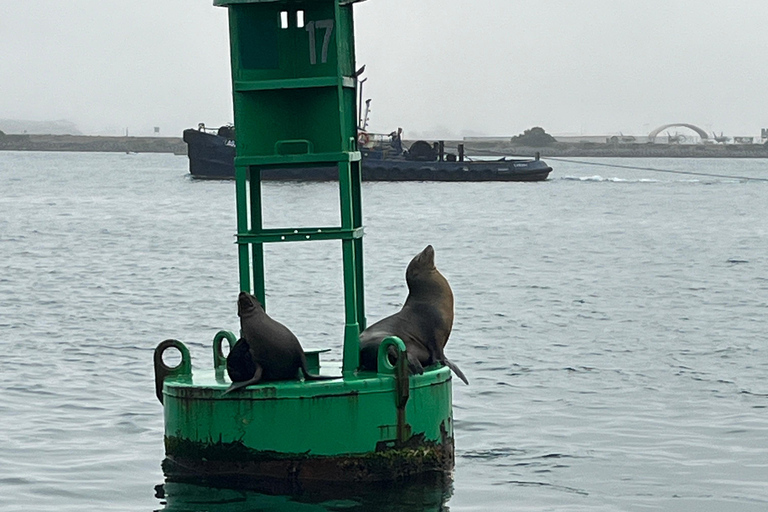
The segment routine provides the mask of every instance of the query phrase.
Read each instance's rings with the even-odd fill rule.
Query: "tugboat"
[[[474,160],[465,156],[463,144],[459,144],[455,153],[446,152],[444,141],[431,142],[420,140],[413,142],[408,149],[403,149],[402,128],[387,135],[371,133],[358,129],[358,147],[362,156],[362,181],[545,181],[553,169],[539,158],[531,159],[504,158],[489,160]],[[208,129],[202,122],[197,129],[188,129],[183,132],[183,140],[187,143],[191,177],[203,179],[235,179],[235,128],[229,124],[216,129]],[[290,168],[265,170],[262,174],[262,180],[332,181],[339,178],[335,167],[314,167],[309,169],[298,169]]]
[[[201,122],[196,129],[188,129],[183,131],[183,139],[188,147],[188,155],[191,175],[197,178],[220,179],[234,179],[234,162],[235,152],[234,127],[230,125],[221,126],[217,129],[209,129]]]

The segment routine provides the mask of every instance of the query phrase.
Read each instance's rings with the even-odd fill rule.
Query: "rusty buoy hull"
[[[164,406],[166,459],[163,465],[167,475],[185,478],[197,475],[202,478],[264,478],[287,482],[362,482],[396,480],[412,475],[428,473],[450,473],[454,465],[454,445],[452,411],[452,381],[449,368],[441,366],[430,367],[421,375],[409,375],[404,364],[396,368],[383,362],[380,372],[360,372],[337,379],[318,381],[298,380],[262,383],[223,395],[230,383],[224,372],[221,341],[235,337],[224,331],[214,339],[214,370],[192,372],[189,353],[180,342],[161,344],[158,350],[173,346],[182,352],[182,361],[177,368],[157,371],[159,396]],[[342,375],[339,364],[320,364],[316,366],[323,375]],[[399,339],[390,344],[403,344]]]

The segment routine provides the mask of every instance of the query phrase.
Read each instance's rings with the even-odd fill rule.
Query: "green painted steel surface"
[[[156,375],[165,374],[159,381],[164,406],[166,454],[171,467],[205,475],[247,475],[280,479],[365,481],[396,478],[425,471],[447,472],[453,467],[452,382],[450,369],[440,366],[427,368],[423,375],[408,376],[404,342],[396,338],[387,338],[380,348],[378,372],[366,372],[325,381],[291,381],[267,382],[224,395],[230,383],[226,375],[226,361],[222,354],[224,340],[233,346],[235,335],[223,330],[213,338],[213,370],[192,372],[190,353],[181,342],[171,340],[161,343],[156,352]],[[163,371],[162,352],[170,347],[180,351],[182,359],[177,367]],[[340,363],[318,364],[319,374],[340,375]],[[386,355],[388,346],[394,346],[400,357],[393,368]]]
[[[221,396],[230,383],[210,372],[196,372],[194,378],[179,378],[166,380],[164,391],[166,436],[202,443],[240,443],[254,450],[315,456],[356,455],[374,452],[384,446],[397,446],[398,424],[395,377],[390,375],[317,382],[272,382],[249,387],[244,391]],[[431,370],[410,379],[409,396],[405,409],[406,422],[412,434],[422,434],[425,441],[442,443],[446,434],[452,438],[451,413],[451,390],[449,369],[443,367]]]

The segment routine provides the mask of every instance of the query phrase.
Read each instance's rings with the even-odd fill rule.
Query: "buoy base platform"
[[[167,477],[260,478],[291,482],[362,482],[396,480],[413,475],[436,472],[449,473],[454,465],[451,374],[449,368],[438,365],[427,368],[422,375],[408,375],[403,341],[390,337],[381,344],[378,372],[359,372],[341,377],[341,364],[319,364],[319,353],[308,353],[309,364],[321,375],[340,375],[338,379],[315,381],[297,380],[261,383],[222,395],[231,383],[226,376],[226,363],[220,345],[225,338],[233,347],[236,337],[224,330],[214,337],[214,370],[192,370],[189,352],[183,343],[172,339],[161,343],[155,351],[155,366],[158,397],[164,406],[166,459],[163,465]],[[162,361],[162,352],[171,347],[178,349],[182,356],[181,364],[169,369]],[[388,346],[394,346],[399,355],[393,367],[386,356]]]

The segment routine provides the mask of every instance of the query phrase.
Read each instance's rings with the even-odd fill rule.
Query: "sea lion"
[[[250,347],[246,339],[240,338],[231,349],[226,359],[226,366],[228,375],[232,382],[241,382],[246,381],[252,378],[256,371],[256,366],[254,361],[250,354]]]
[[[423,367],[439,362],[447,366],[467,385],[468,381],[461,370],[444,356],[444,348],[451,332],[454,315],[454,297],[449,284],[445,278],[437,269],[434,262],[434,248],[430,245],[414,257],[409,264],[406,271],[406,280],[409,292],[405,303],[400,311],[375,323],[363,331],[360,336],[361,348],[361,368],[376,372],[378,348],[382,340],[389,336],[398,336],[405,344],[409,367],[412,373],[423,374]]]
[[[228,372],[233,381],[237,378],[242,379],[246,375],[245,379],[234,383],[223,393],[225,394],[261,381],[289,380],[297,378],[300,369],[306,380],[324,380],[333,379],[338,377],[313,375],[308,371],[305,354],[297,338],[287,327],[268,316],[258,299],[249,293],[241,292],[238,298],[238,314],[240,318],[242,339],[236,343],[227,359]]]

